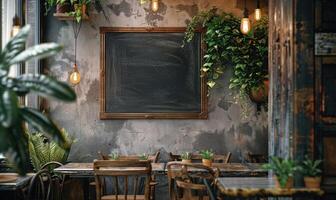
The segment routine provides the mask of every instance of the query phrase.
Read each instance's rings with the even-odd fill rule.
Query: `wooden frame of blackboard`
[[[105,73],[106,69],[105,62],[105,34],[111,32],[127,32],[131,33],[142,32],[172,33],[185,32],[187,28],[181,27],[123,27],[100,27],[100,119],[104,120],[111,119],[208,119],[208,114],[207,89],[205,72],[200,71],[201,75],[200,79],[201,101],[201,105],[200,112],[195,113],[183,112],[172,112],[166,113],[167,112],[158,113],[160,112],[150,113],[114,113],[106,112],[106,85],[105,87],[106,80]],[[204,46],[203,42],[201,42],[201,49],[200,67],[203,65],[202,60],[203,56]],[[195,31],[201,33],[201,37],[203,37],[203,31],[200,29]]]

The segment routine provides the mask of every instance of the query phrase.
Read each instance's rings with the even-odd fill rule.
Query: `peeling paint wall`
[[[190,1],[164,0],[160,1],[160,10],[156,13],[151,12],[148,4],[141,6],[137,0],[107,0],[103,8],[106,13],[107,18],[101,13],[94,10],[89,21],[84,22],[78,39],[78,50],[77,61],[82,78],[81,83],[74,88],[78,96],[77,102],[69,104],[53,102],[49,102],[50,112],[57,123],[68,130],[77,140],[71,151],[69,160],[74,161],[91,161],[97,157],[97,150],[107,153],[114,149],[124,154],[136,154],[153,152],[160,149],[167,152],[194,151],[211,148],[218,153],[232,152],[234,161],[240,161],[242,155],[248,151],[267,154],[267,113],[263,110],[257,113],[255,104],[234,99],[234,93],[227,88],[231,73],[230,68],[226,70],[222,81],[223,87],[214,90],[209,99],[209,120],[113,120],[103,121],[99,120],[99,26],[121,26],[125,27],[140,26],[161,26],[168,27],[185,26],[190,21],[191,17],[200,11],[210,9],[215,6],[225,11],[241,16],[244,2],[243,0],[196,0]],[[67,81],[74,58],[74,43],[72,22],[59,21],[51,16],[47,16],[45,26],[45,38],[47,42],[54,41],[64,45],[64,51],[54,58],[48,61],[48,67],[51,73],[60,80]],[[246,105],[250,111],[245,118],[241,116],[241,104]],[[251,13],[255,7],[254,1],[248,1],[248,6]],[[261,3],[265,7],[265,2]]]

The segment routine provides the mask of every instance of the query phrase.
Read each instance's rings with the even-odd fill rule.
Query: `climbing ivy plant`
[[[254,24],[252,29],[246,36],[240,32],[240,19],[231,14],[223,12],[219,13],[217,9],[213,9],[206,12],[202,12],[192,18],[191,22],[188,25],[185,37],[185,43],[191,41],[194,36],[195,30],[200,28],[204,29],[204,34],[203,41],[206,46],[202,71],[206,72],[207,80],[207,84],[210,89],[218,85],[224,69],[227,66],[233,66],[233,75],[230,81],[230,88],[237,88],[242,92],[247,94],[253,89],[260,87],[265,79],[267,78],[267,56],[268,52],[267,47],[268,43],[267,34],[267,19],[265,18]]]

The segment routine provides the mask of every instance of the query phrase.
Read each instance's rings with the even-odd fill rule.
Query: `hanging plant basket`
[[[56,7],[56,13],[66,13],[71,11],[71,5],[69,1],[67,1],[62,4],[57,4]]]
[[[259,104],[264,103],[266,103],[268,101],[269,85],[269,80],[264,80],[262,85],[256,88],[252,89],[251,90],[249,94],[250,99],[254,102]]]

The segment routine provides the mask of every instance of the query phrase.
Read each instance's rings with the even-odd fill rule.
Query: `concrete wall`
[[[211,148],[218,153],[232,152],[234,161],[240,161],[242,155],[248,151],[267,154],[267,114],[263,109],[260,113],[256,113],[256,106],[247,101],[237,101],[233,98],[235,93],[228,89],[228,83],[231,72],[230,67],[225,71],[225,75],[222,81],[223,87],[214,90],[209,98],[209,120],[113,120],[103,121],[99,120],[99,26],[162,26],[166,27],[173,26],[184,26],[198,11],[210,9],[215,6],[227,12],[231,12],[238,16],[242,16],[243,0],[192,0],[188,1],[168,0],[162,0],[157,14],[150,12],[148,4],[141,6],[137,0],[107,0],[103,8],[106,12],[107,20],[101,12],[93,11],[90,21],[84,21],[78,40],[78,53],[77,58],[82,79],[81,83],[73,88],[78,96],[77,102],[70,104],[58,103],[53,101],[49,102],[50,112],[57,123],[68,130],[77,140],[71,151],[69,160],[74,161],[91,161],[97,157],[97,151],[109,152],[114,149],[124,154],[149,153],[160,149],[164,152],[194,151]],[[60,21],[51,16],[47,16],[45,20],[45,38],[47,42],[54,41],[65,45],[64,51],[53,59],[48,60],[48,66],[52,74],[60,80],[67,81],[74,58],[74,41],[72,23]],[[245,105],[250,111],[246,117],[241,116],[241,105]],[[252,12],[255,7],[255,1],[248,1],[248,9]],[[162,156],[167,158],[167,153]],[[264,13],[268,9],[263,8]],[[264,1],[261,6],[265,6]]]

